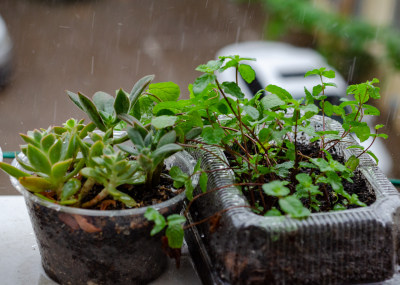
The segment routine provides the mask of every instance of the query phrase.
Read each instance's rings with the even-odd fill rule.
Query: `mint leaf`
[[[240,64],[238,70],[243,79],[248,83],[250,83],[253,81],[254,81],[256,75],[255,72],[250,65],[244,64]]]
[[[239,86],[234,82],[223,82],[221,85],[222,88],[224,92],[235,97],[239,99],[243,99],[244,97],[244,95],[241,90]]]
[[[178,85],[172,82],[160,82],[162,83],[158,83],[150,84],[149,87],[148,92],[158,97],[162,102],[167,101],[175,101],[178,99],[180,94],[180,90]]]

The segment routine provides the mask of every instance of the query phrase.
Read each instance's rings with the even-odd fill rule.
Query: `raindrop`
[[[91,75],[95,74],[94,73],[94,56],[92,56],[91,67]]]
[[[180,46],[180,50],[183,51],[184,49],[185,38],[185,34],[186,33],[182,32]]]
[[[349,69],[349,73],[348,75],[347,82],[351,82],[353,80],[354,70],[355,72],[356,57],[354,57],[353,60],[352,64]]]
[[[136,74],[140,73],[139,72],[140,63],[141,53],[141,49],[138,49],[137,51],[136,66]]]
[[[235,42],[238,43],[239,41],[239,40],[241,29],[240,25],[237,30],[236,37],[236,38]]]

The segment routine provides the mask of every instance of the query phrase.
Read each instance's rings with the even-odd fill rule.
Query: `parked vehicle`
[[[9,79],[12,63],[12,47],[13,45],[9,34],[5,23],[2,17],[0,15],[0,86],[2,86],[6,84]]]

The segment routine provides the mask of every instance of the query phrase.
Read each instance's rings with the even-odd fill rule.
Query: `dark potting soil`
[[[366,182],[363,178],[360,171],[355,170],[353,178],[352,176],[353,183],[343,179],[342,182],[344,189],[350,195],[356,194],[361,202],[365,203],[368,206],[375,202],[376,198],[375,193],[368,187]],[[261,188],[257,189],[253,187],[250,192],[248,188],[243,187],[243,193],[252,206],[257,205],[263,205],[262,201],[266,201],[267,209],[264,209],[263,213],[264,213],[274,207],[279,209],[278,198],[269,196],[264,193]],[[325,196],[317,196],[319,203],[319,212],[328,212],[332,210],[334,205],[337,204],[345,205],[347,209],[357,208],[360,206],[354,205],[346,205],[346,199],[342,196],[335,193],[330,185],[321,185],[320,191],[324,193],[322,187],[325,186],[329,196],[329,202]],[[296,149],[307,157],[316,158],[318,157],[319,148],[316,144],[310,145],[299,144]],[[333,151],[331,154],[333,158],[343,164],[345,163],[344,158]],[[242,177],[237,177],[237,182],[242,182],[251,177],[251,173],[244,173]],[[317,212],[311,208],[308,199],[303,198],[302,201],[304,206],[308,208],[313,212]],[[232,155],[225,153],[230,163],[233,168],[237,165],[233,159]],[[291,183],[286,186],[290,188],[293,194],[295,191],[295,185]],[[310,169],[306,169],[302,168],[299,173],[310,173]],[[286,180],[290,182],[291,173]],[[264,182],[270,182],[267,177]],[[281,163],[285,161],[280,161],[277,163]],[[316,171],[314,172],[317,174],[320,172]],[[294,181],[298,182],[295,178]]]
[[[170,178],[161,177],[160,184],[153,188],[149,191],[142,185],[122,185],[117,189],[129,195],[137,202],[137,206],[134,208],[144,207],[154,205],[163,202],[172,198],[181,193],[185,188],[175,189],[173,187],[173,182]],[[126,208],[124,204],[110,197],[101,202],[90,209],[109,210],[117,210]],[[101,191],[100,186],[96,185],[84,200],[83,203],[92,199]]]

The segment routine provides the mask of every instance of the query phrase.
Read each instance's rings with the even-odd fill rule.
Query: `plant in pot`
[[[253,59],[227,56],[200,66],[196,69],[204,73],[190,86],[191,98],[178,104],[164,103],[158,104],[158,112],[196,117],[202,127],[201,139],[192,139],[191,154],[196,158],[201,158],[201,167],[208,177],[206,194],[199,192],[188,205],[187,214],[192,225],[186,235],[190,250],[204,283],[231,284],[344,284],[380,281],[391,278],[395,272],[398,239],[397,234],[400,201],[398,193],[372,160],[375,155],[357,144],[350,134],[356,135],[361,141],[387,136],[378,132],[383,125],[376,125],[373,132],[363,120],[365,116],[379,115],[379,110],[368,104],[369,99],[379,99],[378,79],[347,87],[347,96],[339,105],[333,105],[326,100],[325,90],[335,87],[328,81],[336,74],[323,68],[310,71],[305,76],[318,76],[322,82],[310,90],[305,89],[305,98],[295,99],[281,87],[270,85],[256,94],[251,100],[246,99],[237,84],[240,76],[249,84],[255,79],[255,72],[245,62]],[[229,68],[236,69],[236,82],[219,82],[216,74]],[[328,118],[333,115],[340,117],[343,124]]]
[[[183,147],[178,145],[178,141],[184,142],[186,133],[180,129],[178,135],[170,118],[159,117],[154,120],[143,111],[141,121],[133,116],[141,108],[135,104],[147,102],[148,109],[155,104],[140,97],[146,94],[161,92],[166,96],[156,96],[160,100],[168,101],[168,96],[179,96],[179,90],[171,83],[149,84],[154,76],[147,76],[137,82],[129,95],[120,89],[115,97],[100,91],[93,96],[93,100],[79,93],[68,92],[69,96],[76,105],[87,113],[92,122],[88,124],[71,118],[61,127],[36,130],[20,135],[26,144],[21,147],[21,153],[12,165],[1,162],[0,168],[11,176],[12,183],[25,198],[40,250],[43,268],[49,277],[62,284],[142,284],[158,277],[167,266],[166,253],[178,260],[183,240],[183,225],[185,218],[180,213],[185,195],[185,187],[192,191],[196,181],[192,175],[194,168],[193,158],[183,151]],[[181,174],[175,182],[176,172]]]

